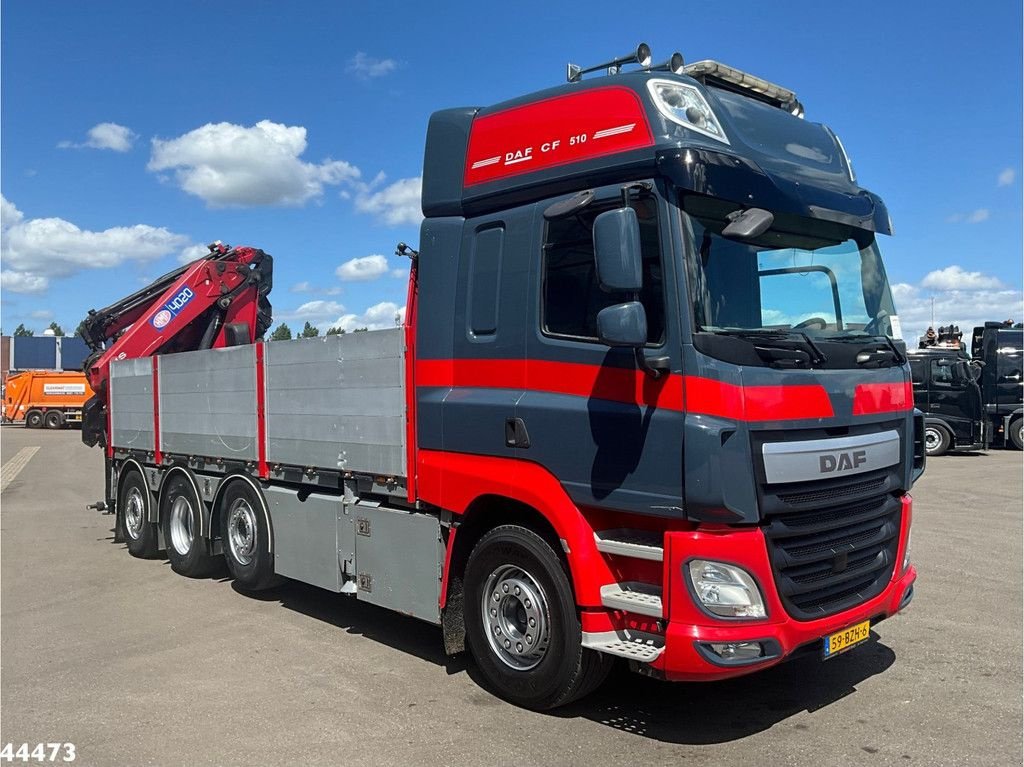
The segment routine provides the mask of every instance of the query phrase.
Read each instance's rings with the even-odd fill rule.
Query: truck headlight
[[[912,533],[912,529],[908,529],[905,547],[905,553],[902,566],[902,572],[905,572],[908,568],[910,564],[910,548]]]
[[[648,81],[648,87],[655,105],[662,114],[677,124],[726,144],[730,143],[715,114],[703,95],[695,86],[668,80],[653,79]]]
[[[688,576],[695,598],[700,606],[713,615],[726,618],[766,618],[766,611],[760,591],[753,577],[746,571],[739,567],[719,562],[696,559],[688,562]]]

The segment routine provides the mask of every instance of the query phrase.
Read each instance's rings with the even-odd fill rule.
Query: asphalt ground
[[[747,678],[711,684],[667,684],[618,670],[598,693],[567,708],[543,715],[511,707],[478,686],[471,661],[444,657],[438,628],[294,582],[255,598],[235,592],[225,574],[197,581],[175,575],[164,560],[136,560],[111,539],[112,518],[84,508],[102,496],[102,452],[81,446],[78,433],[4,427],[0,436],[5,487],[0,500],[0,743],[73,742],[81,765],[660,765],[1008,765],[1022,762],[1022,454],[1003,450],[933,459],[916,489],[912,556],[919,570],[915,601],[906,613],[880,625],[871,643],[827,662],[809,656]],[[39,447],[14,478],[14,461],[23,447]]]

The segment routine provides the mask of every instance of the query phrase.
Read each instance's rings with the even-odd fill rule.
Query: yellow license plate
[[[823,638],[823,644],[824,658],[827,659],[843,652],[867,640],[870,635],[870,620],[868,620],[834,633]]]

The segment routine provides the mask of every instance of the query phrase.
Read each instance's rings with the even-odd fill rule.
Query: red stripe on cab
[[[879,413],[905,411],[913,408],[913,389],[910,381],[903,382],[860,384],[856,386],[854,394],[853,415],[866,415]]]

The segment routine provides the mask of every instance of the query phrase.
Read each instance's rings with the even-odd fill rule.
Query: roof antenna
[[[567,64],[567,73],[566,77],[568,82],[577,82],[582,79],[582,75],[602,69],[607,69],[607,74],[611,75],[618,74],[623,64],[636,63],[645,68],[649,67],[651,63],[651,49],[646,43],[640,43],[634,52],[614,59],[608,62],[584,68],[571,63]]]

